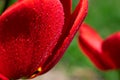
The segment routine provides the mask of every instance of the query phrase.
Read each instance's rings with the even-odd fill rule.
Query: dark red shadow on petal
[[[65,17],[65,25],[67,21],[66,21],[71,15],[72,2],[72,0],[60,0],[60,1],[62,4],[64,9]]]
[[[72,4],[72,0],[60,0],[60,2],[61,2],[63,6],[65,19],[64,18],[65,22],[64,20],[64,26],[62,30],[62,33],[64,33],[64,36],[62,37],[67,37],[65,36],[69,33],[65,32],[70,30],[67,29],[70,27],[68,27],[70,23],[71,19],[71,14]]]
[[[113,65],[112,66],[111,62],[107,56],[103,53],[101,48],[102,46],[102,41],[103,41],[99,35],[88,25],[86,24],[82,24],[82,25],[79,30],[79,45],[84,54],[96,65],[99,69],[103,70],[107,70],[111,69]]]

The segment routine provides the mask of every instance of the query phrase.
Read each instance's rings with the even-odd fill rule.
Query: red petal
[[[1,74],[0,75],[0,80],[10,80]]]
[[[72,0],[60,0],[61,4],[62,3],[64,10],[64,12],[66,16],[70,16],[71,14],[72,2]]]
[[[64,13],[65,17],[64,28],[62,31],[63,33],[67,30],[70,20],[71,14],[72,4],[72,0],[60,0],[63,6],[64,11],[65,15]]]
[[[86,16],[88,11],[88,0],[80,0],[80,1],[72,15],[71,21],[71,25],[74,26],[78,26],[79,24],[79,27]],[[78,28],[77,27],[77,29],[78,29]]]
[[[62,33],[61,37],[60,37],[58,42],[54,50],[53,49],[53,54],[51,56],[48,60],[47,62],[51,61],[49,64],[47,63],[43,66],[47,69],[43,70],[43,73],[49,70],[50,69],[60,60],[64,53],[67,48],[72,40],[79,27],[86,15],[87,11],[87,7],[88,5],[87,0],[80,0],[80,2],[78,6],[79,7],[78,14],[76,14],[77,16],[75,19],[75,23],[78,22],[80,23],[77,24],[72,25],[74,24],[71,25],[71,23],[69,23],[69,26],[66,26],[67,28],[65,32],[63,33]],[[53,55],[55,56],[52,56]]]
[[[51,55],[53,49],[57,43],[59,37],[60,37],[64,22],[64,17],[63,8],[59,0],[24,0],[15,4],[3,13],[0,17],[0,73],[1,73],[7,77],[10,78],[14,78],[27,77],[32,75],[37,68],[43,64],[47,58],[47,57]]]
[[[82,25],[80,28],[79,33],[79,45],[85,55],[99,68],[103,70],[109,69],[111,66],[111,64],[109,64],[108,59],[104,54],[105,53],[102,53],[101,47],[102,43],[102,39],[101,38],[89,25],[83,24]]]
[[[120,32],[119,32],[117,33],[116,33],[107,38],[103,43],[102,48],[104,53],[110,58],[113,63],[114,63],[115,67],[113,67],[113,69],[116,68],[120,69]]]

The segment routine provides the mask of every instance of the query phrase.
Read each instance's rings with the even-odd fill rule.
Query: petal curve
[[[93,30],[90,26],[86,24],[82,24],[82,25],[79,30],[79,45],[84,54],[96,65],[99,69],[103,70],[107,70],[111,68],[111,64],[109,64],[109,58],[105,55],[104,54],[102,51],[101,47],[102,45],[102,41],[103,41],[101,37],[97,34],[97,32]]]

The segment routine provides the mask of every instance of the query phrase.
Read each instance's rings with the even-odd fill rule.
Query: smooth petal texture
[[[111,59],[113,64],[115,65],[111,68],[114,69],[119,69],[120,67],[120,32],[119,32],[117,33],[116,33],[112,35],[105,40],[104,41],[102,45],[102,49],[105,55],[106,54],[109,58],[110,59]]]
[[[44,72],[45,72],[52,68],[60,59],[63,55],[65,51],[69,45],[78,29],[79,29],[80,25],[84,19],[87,14],[88,5],[88,1],[86,0],[80,0],[80,1],[77,8],[80,8],[76,10],[79,10],[75,12],[79,12],[76,14],[76,16],[74,20],[72,15],[71,18],[71,19],[69,23],[70,23],[67,27],[67,29],[64,34],[63,32],[61,36],[59,39],[59,41],[58,41],[56,46],[52,53],[53,53],[50,58],[48,60],[44,66],[45,68]],[[51,61],[49,64],[48,63],[49,60],[50,62]],[[65,26],[63,29],[66,28]],[[53,55],[55,56],[53,57],[52,55]],[[72,23],[74,24],[71,24]]]
[[[1,74],[0,75],[0,80],[10,80]]]
[[[112,65],[113,65],[109,59],[102,51],[102,46],[101,48],[102,44],[102,40],[103,41],[99,35],[98,35],[96,31],[95,31],[88,25],[84,23],[84,25],[83,23],[79,30],[79,45],[84,54],[96,65],[99,69],[106,70],[110,69]]]
[[[0,17],[0,73],[4,75],[10,79],[10,78],[17,79],[15,78],[27,77],[31,76],[38,68],[38,67],[42,66],[44,62],[48,59],[48,57],[52,55],[52,52],[53,50],[56,46],[58,40],[62,32],[64,21],[64,14],[62,5],[59,0],[25,0],[18,2],[6,10]]]

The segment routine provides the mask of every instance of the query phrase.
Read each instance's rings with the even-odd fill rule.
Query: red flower
[[[9,79],[17,79],[22,77],[31,78],[44,73],[46,72],[54,66],[60,59],[69,45],[74,36],[85,17],[87,13],[87,8],[88,4],[87,0],[80,0],[79,5],[78,3],[77,7],[73,13],[71,13],[71,4],[72,0],[18,0],[15,4],[8,8],[0,17],[0,73]]]
[[[82,25],[79,30],[79,43],[80,47],[85,55],[100,69],[103,70],[120,69],[120,61],[119,63],[120,55],[120,32],[114,34],[107,38],[108,39],[103,40],[90,26],[86,24],[82,24]]]

